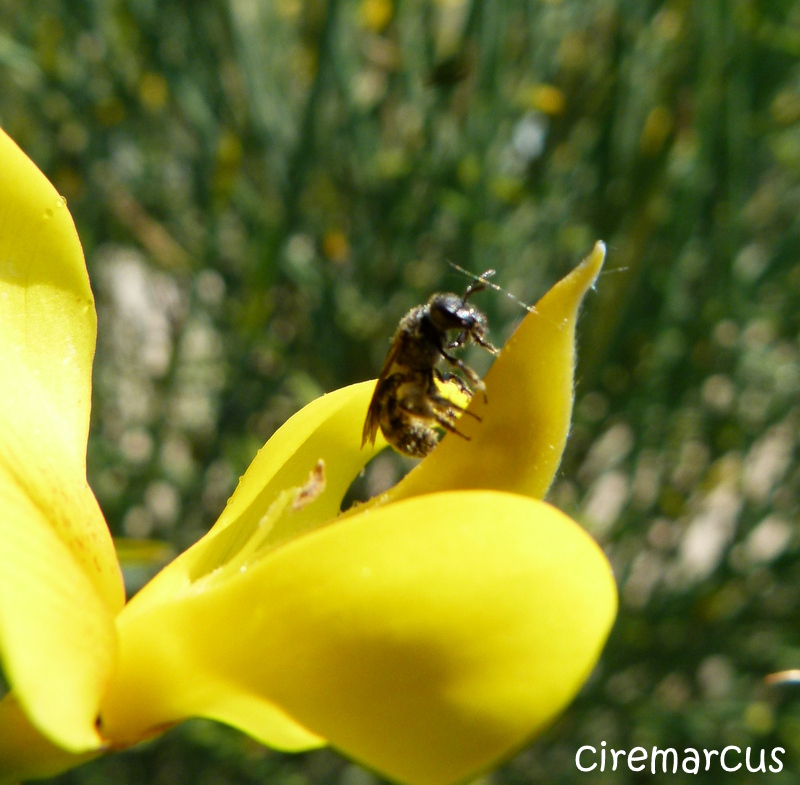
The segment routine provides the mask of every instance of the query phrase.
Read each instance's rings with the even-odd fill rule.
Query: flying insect
[[[362,435],[362,449],[368,442],[374,444],[379,428],[389,443],[398,451],[411,457],[422,458],[433,450],[439,439],[438,428],[469,440],[456,426],[457,419],[464,413],[480,421],[480,417],[446,395],[447,388],[452,387],[468,404],[475,390],[481,391],[486,399],[484,383],[477,373],[452,352],[474,342],[495,356],[500,352],[485,338],[488,327],[486,316],[468,301],[473,294],[491,286],[485,279],[495,273],[490,269],[471,282],[462,296],[452,293],[434,293],[425,304],[414,307],[401,319],[393,337],[368,408]],[[438,369],[443,362],[463,375]]]

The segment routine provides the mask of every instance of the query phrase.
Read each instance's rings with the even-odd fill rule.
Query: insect
[[[471,343],[477,344],[496,356],[500,352],[486,339],[487,317],[468,301],[473,294],[491,286],[485,279],[495,273],[489,270],[469,284],[463,296],[452,293],[434,293],[425,304],[414,307],[402,318],[393,337],[368,408],[362,436],[362,449],[369,441],[373,445],[379,428],[388,442],[398,451],[415,458],[421,458],[430,453],[438,442],[437,428],[470,439],[457,429],[455,423],[462,413],[480,421],[480,417],[447,397],[444,392],[450,385],[470,401],[474,389],[482,391],[486,400],[484,383],[477,373],[451,352]],[[466,378],[437,368],[442,361],[460,372]]]

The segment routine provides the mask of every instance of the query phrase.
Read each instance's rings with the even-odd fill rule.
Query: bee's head
[[[484,326],[486,319],[482,312],[467,303],[465,298],[452,293],[440,293],[432,296],[427,305],[431,322],[437,330],[444,332],[451,330],[471,330],[477,325]]]

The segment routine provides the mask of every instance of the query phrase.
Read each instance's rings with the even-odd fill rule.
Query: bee
[[[438,442],[437,428],[470,439],[455,427],[458,417],[465,413],[480,422],[480,417],[444,395],[443,391],[450,385],[470,401],[474,390],[481,391],[486,401],[485,385],[479,375],[452,352],[474,342],[495,356],[500,352],[486,339],[487,317],[467,300],[474,294],[492,285],[484,279],[495,273],[489,270],[469,284],[463,296],[452,293],[434,293],[425,304],[414,307],[402,318],[393,337],[368,408],[362,435],[362,448],[369,442],[374,444],[379,427],[388,442],[399,452],[415,458],[422,458],[431,452]],[[457,370],[464,376],[438,369],[442,362]]]

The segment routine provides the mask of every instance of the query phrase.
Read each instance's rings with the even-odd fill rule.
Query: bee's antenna
[[[486,279],[494,275],[496,271],[492,269],[486,271],[480,276],[475,276],[469,273],[466,273],[474,279],[468,286],[462,299],[463,304],[473,293],[484,290],[487,286],[499,289],[496,285],[489,282]],[[462,270],[460,270],[465,273],[468,271]],[[452,265],[459,269],[457,265]]]
[[[606,270],[602,270],[600,274],[602,276],[620,273],[629,272],[630,268],[627,266],[618,267]]]
[[[486,280],[497,272],[493,269],[489,269],[479,276],[448,260],[448,264],[454,269],[472,279],[472,283],[468,286],[463,299],[464,301],[475,292],[480,291],[488,287],[496,291],[504,294],[510,299],[529,312],[535,312],[535,307],[528,305],[512,294],[493,282]]]

